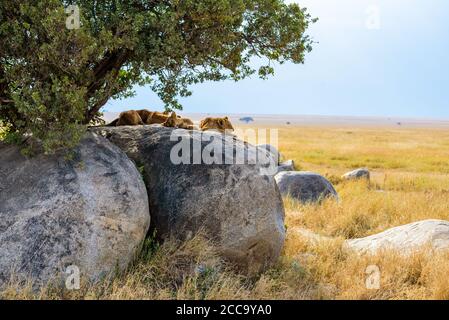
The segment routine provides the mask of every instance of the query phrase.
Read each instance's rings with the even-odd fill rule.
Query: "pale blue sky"
[[[313,52],[307,55],[304,65],[286,64],[277,68],[275,76],[264,81],[255,77],[239,82],[210,82],[192,87],[193,96],[182,100],[185,112],[224,113],[295,114],[379,116],[399,116],[449,118],[449,0],[296,0],[300,5],[309,8],[310,13],[321,20],[310,28],[309,34],[319,43],[315,44]],[[137,96],[131,99],[111,101],[104,107],[108,111],[117,111],[136,108],[162,109],[162,103],[149,88],[136,88]],[[376,20],[376,10],[379,14]]]

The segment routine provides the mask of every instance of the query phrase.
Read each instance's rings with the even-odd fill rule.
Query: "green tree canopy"
[[[87,125],[97,120],[101,109],[109,99],[130,96],[134,85],[148,84],[157,93],[168,109],[181,109],[177,98],[190,95],[189,86],[196,83],[229,79],[237,81],[256,73],[263,78],[273,73],[272,62],[282,63],[288,61],[303,63],[305,53],[311,50],[312,40],[305,33],[310,23],[314,21],[307,12],[296,4],[285,4],[283,0],[89,0],[70,1],[49,0],[0,1],[0,124],[9,136],[33,135],[42,141],[47,152],[63,147],[75,146]],[[76,26],[76,11],[67,12],[67,8],[74,5],[79,7],[80,25]],[[249,61],[254,57],[262,58],[263,65],[255,69]]]

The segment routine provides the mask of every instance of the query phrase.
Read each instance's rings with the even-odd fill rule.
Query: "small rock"
[[[277,183],[280,191],[283,196],[289,196],[302,202],[303,203],[318,202],[324,198],[331,197],[338,199],[338,194],[330,182],[322,176],[316,173],[310,172],[285,171],[277,174],[275,177]]]
[[[347,180],[368,179],[367,180],[371,179],[370,178],[370,173],[368,169],[366,168],[360,168],[353,171],[347,173],[342,176],[342,179]]]

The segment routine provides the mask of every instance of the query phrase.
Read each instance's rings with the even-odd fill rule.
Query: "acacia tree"
[[[307,12],[296,4],[287,4],[282,0],[87,0],[70,1],[49,0],[0,1],[0,126],[4,128],[8,139],[31,135],[41,140],[47,152],[76,145],[88,125],[99,118],[101,109],[109,99],[130,96],[134,85],[148,85],[157,93],[168,109],[181,109],[177,98],[190,95],[189,86],[200,82],[230,79],[237,81],[256,73],[263,78],[273,73],[272,63],[290,61],[303,64],[305,53],[311,50],[312,40],[305,33],[310,23],[315,22]],[[66,7],[75,5],[80,9],[80,28],[68,28],[67,19],[74,19],[66,11]],[[257,69],[249,63],[254,56],[265,61]]]

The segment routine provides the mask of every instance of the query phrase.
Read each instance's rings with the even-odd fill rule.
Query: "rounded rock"
[[[67,270],[79,270],[81,279],[97,280],[114,272],[126,268],[135,256],[148,231],[150,220],[148,200],[145,186],[139,173],[132,161],[118,148],[105,139],[89,133],[74,151],[72,160],[68,160],[62,155],[37,155],[29,159],[24,157],[17,146],[0,144],[0,285],[8,282],[13,274],[18,280],[31,279],[36,287],[51,282],[63,284]]]
[[[303,203],[309,203],[318,202],[324,198],[331,197],[338,199],[338,195],[332,184],[325,178],[317,173],[300,171],[284,171],[277,174],[275,177],[277,183],[280,191],[283,196],[289,196]]]
[[[355,170],[354,170],[343,175],[342,178],[342,179],[347,180],[352,180],[365,179],[369,180],[370,178],[370,173],[368,169],[366,168],[360,168]]]

